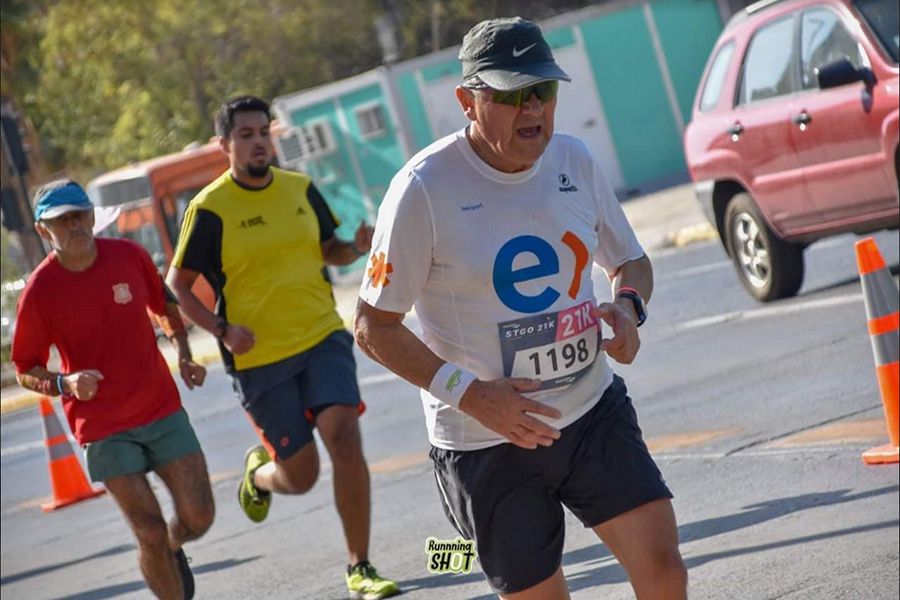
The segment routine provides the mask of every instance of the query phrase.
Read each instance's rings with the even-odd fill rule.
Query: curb
[[[13,398],[0,401],[0,414],[4,415],[13,412],[36,406],[44,395],[29,391],[22,394],[18,394]],[[213,354],[207,354],[194,357],[195,362],[204,366],[207,366],[211,364],[221,362],[221,356],[217,353]],[[171,373],[178,374],[178,368],[176,363],[167,361]],[[55,401],[56,397],[50,398]]]
[[[703,222],[690,226],[668,232],[665,236],[662,247],[674,247],[679,248],[695,243],[718,239],[718,232],[707,222]],[[3,415],[37,405],[42,395],[31,392],[26,392],[8,400],[0,400],[0,414]],[[195,362],[204,366],[222,362],[219,352],[194,356]],[[352,331],[353,309],[347,314],[341,314],[342,320],[346,329]],[[167,361],[171,373],[178,373],[178,368],[176,363]]]
[[[15,394],[13,398],[0,400],[0,416],[13,412],[29,408],[38,404],[43,395],[28,391],[27,392]],[[221,355],[217,352],[212,353],[194,355],[195,362],[204,366],[208,366],[212,364],[216,364],[221,362]],[[348,330],[352,330],[353,311],[348,316],[341,315],[344,325]],[[166,360],[171,373],[177,375],[178,371],[177,362]],[[18,386],[18,384],[13,384],[9,387]]]
[[[704,222],[679,229],[668,233],[665,238],[665,247],[683,247],[689,244],[719,239],[719,235],[715,228],[707,222]]]

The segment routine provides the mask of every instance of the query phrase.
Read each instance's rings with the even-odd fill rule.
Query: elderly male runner
[[[140,567],[150,590],[161,599],[192,598],[195,584],[181,544],[200,537],[213,524],[214,506],[205,460],[166,362],[159,350],[148,310],[155,314],[162,329],[177,348],[179,373],[189,389],[204,382],[205,368],[193,362],[179,311],[146,250],[128,240],[93,238],[94,209],[83,189],[75,182],[64,180],[47,185],[36,193],[35,230],[54,250],[31,274],[19,300],[12,355],[20,385],[44,395],[61,396],[65,413],[76,440],[84,447],[88,471],[92,481],[102,481],[119,506],[138,540]],[[153,470],[173,495],[175,515],[167,525],[145,472]],[[56,345],[63,362],[59,373],[47,370],[50,345]]]
[[[463,537],[476,540],[479,560],[492,588],[504,598],[568,598],[561,566],[565,506],[597,534],[624,566],[638,598],[685,598],[687,576],[678,549],[676,522],[668,490],[643,441],[625,385],[607,363],[606,357],[630,364],[639,349],[638,327],[646,317],[644,304],[652,292],[652,270],[598,163],[578,139],[553,133],[559,80],[568,81],[536,24],[518,18],[484,21],[468,31],[460,51],[464,79],[455,94],[470,123],[465,129],[441,139],[412,158],[392,182],[379,212],[367,280],[363,282],[355,329],[359,345],[374,358],[421,389],[438,491],[448,518]],[[591,281],[591,259],[606,271],[615,300],[598,306]],[[414,304],[424,331],[422,342],[401,321]],[[612,334],[602,337],[601,320]]]
[[[349,557],[345,580],[351,597],[373,600],[399,594],[397,582],[381,577],[368,560],[370,525],[370,483],[358,423],[359,396],[351,338],[338,314],[325,266],[351,264],[370,249],[372,228],[361,223],[352,242],[341,241],[334,233],[339,224],[307,175],[270,167],[273,151],[269,130],[269,105],[257,97],[245,96],[229,100],[218,110],[216,131],[231,168],[196,195],[187,211],[168,279],[188,318],[218,336],[222,354],[240,400],[266,444],[248,449],[238,495],[240,506],[254,523],[266,519],[273,494],[303,494],[312,488],[319,475],[319,455],[312,431],[315,425],[332,460],[336,507],[342,521]],[[217,295],[217,314],[208,310],[190,290],[199,273],[205,276]],[[314,425],[305,417],[314,415]]]

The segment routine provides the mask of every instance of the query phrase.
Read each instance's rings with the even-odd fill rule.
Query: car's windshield
[[[900,22],[898,22],[898,4],[896,0],[856,0],[855,5],[887,51],[896,64],[900,53]]]

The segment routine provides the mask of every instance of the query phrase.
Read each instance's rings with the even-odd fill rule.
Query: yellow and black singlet
[[[273,363],[309,349],[344,326],[337,312],[321,249],[321,242],[331,239],[339,223],[307,175],[272,168],[273,178],[265,188],[253,189],[238,184],[228,171],[198,193],[187,208],[172,265],[203,274],[216,293],[216,313],[232,323],[246,326],[255,333],[255,346],[247,354],[233,356],[220,344],[227,370],[242,370]]]

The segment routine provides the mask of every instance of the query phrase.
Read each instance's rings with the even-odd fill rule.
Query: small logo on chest
[[[119,283],[112,286],[114,297],[114,301],[119,304],[127,304],[132,301],[133,297],[128,284],[126,283]]]
[[[559,190],[561,192],[575,192],[579,190],[571,181],[567,174],[561,172],[558,177],[560,185]]]
[[[245,229],[255,226],[267,225],[262,215],[248,219],[240,221],[240,228]]]

